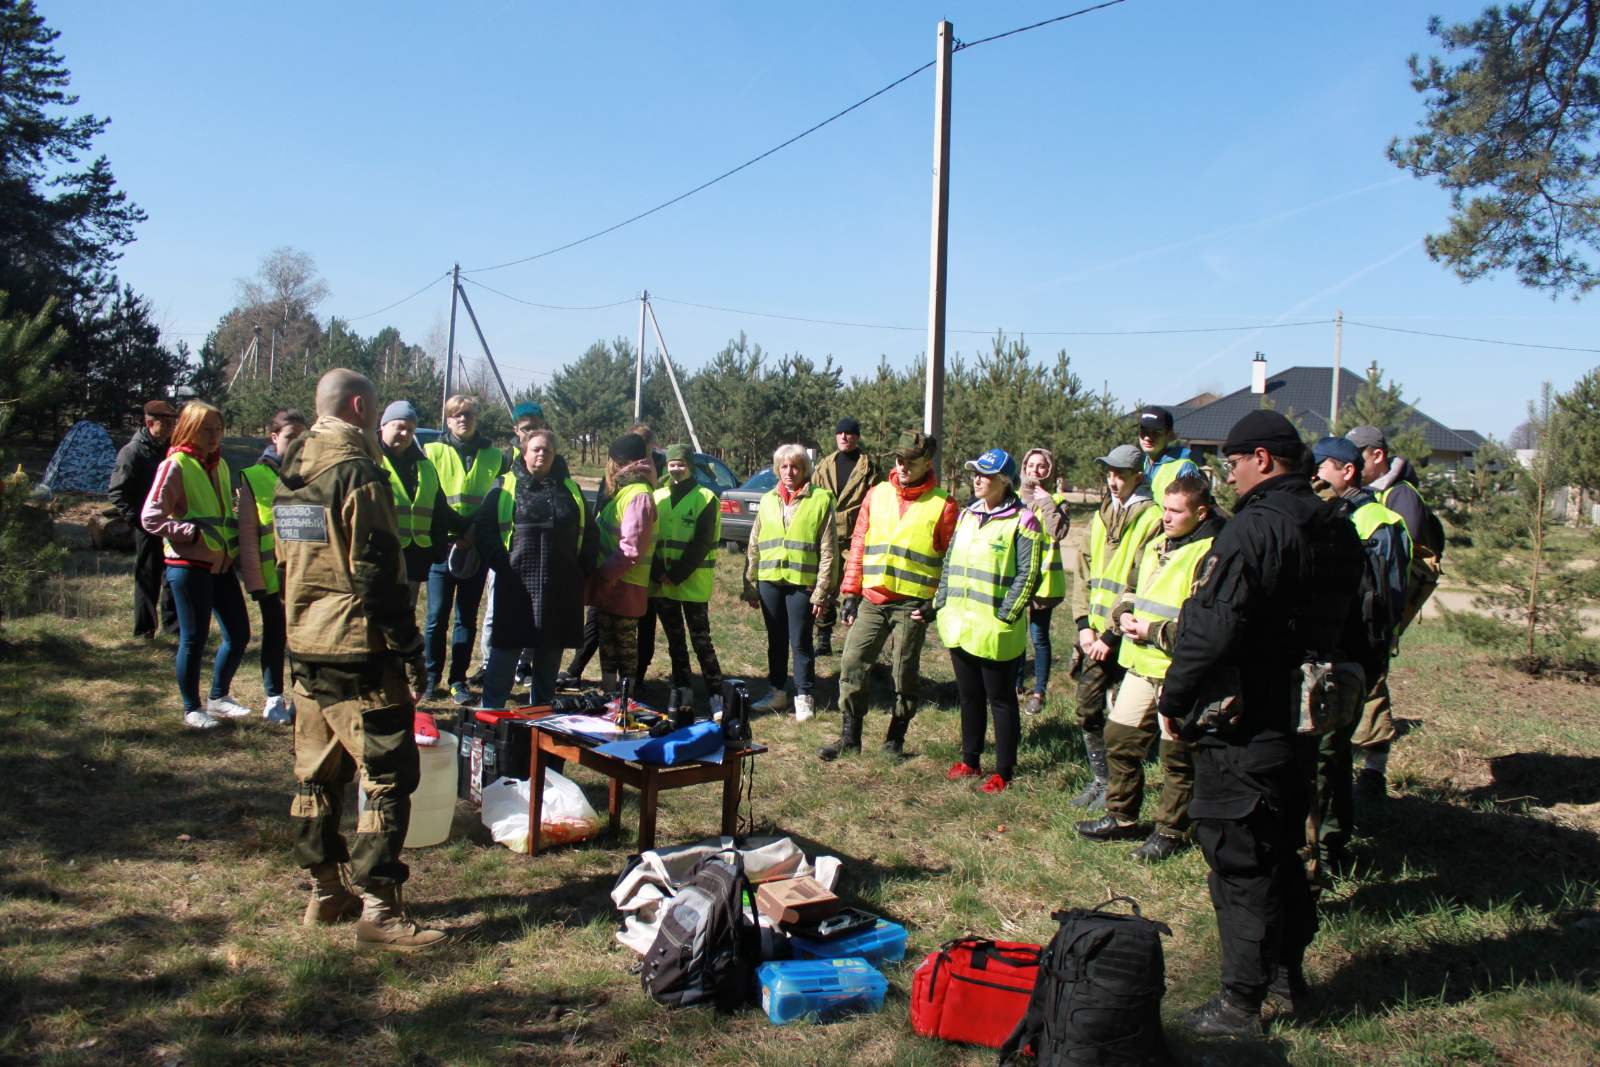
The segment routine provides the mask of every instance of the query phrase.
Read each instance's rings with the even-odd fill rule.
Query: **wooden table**
[[[719,781],[723,782],[721,834],[732,836],[736,831],[744,759],[767,752],[766,745],[752,744],[740,749],[727,749],[721,765],[697,762],[674,766],[634,763],[596,751],[594,746],[604,743],[540,728],[536,722],[532,730],[530,781],[530,858],[539,851],[541,840],[542,798],[546,766],[551,757],[567,760],[605,775],[609,781],[608,811],[610,831],[615,832],[619,828],[624,786],[631,786],[640,792],[639,851],[654,848],[658,797],[660,792]]]

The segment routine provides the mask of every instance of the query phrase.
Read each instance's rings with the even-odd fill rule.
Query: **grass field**
[[[942,777],[958,750],[949,659],[932,638],[924,660],[926,709],[910,730],[911,759],[896,765],[875,752],[885,719],[870,717],[868,755],[825,766],[811,752],[838,729],[836,713],[803,725],[768,717],[754,727],[771,752],[759,761],[749,816],[757,833],[789,833],[809,852],[840,856],[845,897],[911,928],[911,949],[881,1014],[823,1026],[772,1027],[757,1010],[722,1019],[706,1011],[667,1014],[641,993],[632,954],[615,943],[608,890],[634,845],[631,802],[621,836],[529,859],[495,846],[463,806],[450,844],[412,853],[411,910],[455,935],[447,950],[416,959],[352,953],[349,932],[299,928],[306,882],[289,860],[290,736],[255,719],[202,736],[180,727],[170,643],[128,639],[126,557],[78,556],[87,573],[40,595],[46,611],[7,623],[0,665],[0,1062],[62,1064],[990,1064],[992,1053],[924,1041],[911,1033],[906,1000],[915,963],[940,942],[968,931],[1019,940],[1047,940],[1052,909],[1126,893],[1174,928],[1167,947],[1169,1022],[1216,989],[1216,933],[1200,856],[1192,850],[1154,871],[1133,864],[1126,845],[1092,845],[1076,838],[1066,797],[1084,778],[1067,679],[1057,676],[1046,715],[1027,723],[1017,781],[999,798]],[[1510,673],[1432,623],[1410,634],[1392,682],[1407,734],[1395,748],[1388,818],[1361,830],[1358,870],[1327,895],[1308,967],[1320,998],[1310,1019],[1274,1024],[1263,1043],[1196,1042],[1171,1029],[1179,1058],[1192,1063],[1576,1064],[1600,1061],[1600,697],[1593,688]],[[758,618],[735,601],[736,561],[723,558],[714,624],[726,671],[759,680],[765,655]],[[715,831],[718,796],[693,790],[666,795],[658,839],[666,845]],[[253,647],[233,692],[258,707],[261,693]],[[822,661],[821,703],[833,703],[838,659]],[[601,780],[576,773],[599,807]]]

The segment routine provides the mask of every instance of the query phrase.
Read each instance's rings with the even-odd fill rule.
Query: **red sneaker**
[[[1008,782],[998,774],[994,774],[982,785],[981,790],[988,794],[998,794],[1004,792],[1008,786]]]
[[[414,738],[417,745],[423,747],[431,747],[438,744],[440,736],[434,717],[431,713],[419,709],[415,712],[414,723]]]
[[[979,776],[981,772],[978,768],[968,765],[963,762],[958,762],[949,769],[946,777],[950,780],[956,780],[967,777],[974,777]]]

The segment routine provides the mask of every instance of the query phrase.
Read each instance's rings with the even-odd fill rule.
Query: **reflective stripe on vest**
[[[273,527],[272,500],[279,478],[276,469],[264,463],[257,463],[242,470],[241,477],[251,487],[257,519],[258,549],[265,593],[269,595],[277,594],[281,588],[275,553],[276,540]]]
[[[619,547],[621,517],[629,502],[641,493],[652,492],[647,484],[634,482],[622,487],[608,502],[597,518],[600,541],[600,560],[602,564]],[[630,567],[620,576],[620,580],[629,584],[648,587],[651,567],[651,553],[647,550],[635,564]]]
[[[1045,533],[1043,539],[1042,577],[1035,595],[1039,598],[1064,598],[1066,591],[1066,583],[1062,544]],[[1058,505],[1067,503],[1066,493],[1051,494],[1053,502]]]
[[[493,486],[500,473],[501,451],[492,447],[483,447],[475,454],[470,471],[464,468],[458,450],[443,441],[434,441],[425,446],[424,453],[432,462],[448,503],[462,518],[471,518]]]
[[[1016,559],[1020,508],[1007,517],[980,522],[980,514],[968,508],[961,512],[945,567],[945,600],[936,617],[937,631],[946,648],[960,648],[971,654],[988,660],[1007,661],[1023,655],[1026,639],[1026,614],[1010,624],[1003,623],[996,615],[1017,572]],[[1028,538],[1028,546],[1037,552],[1036,542]]]
[[[788,526],[784,526],[784,506],[777,489],[770,490],[760,501],[755,532],[757,543],[757,577],[759,581],[782,582],[812,588],[818,581],[820,537],[825,533],[829,536],[837,536],[831,524],[824,532],[824,520],[834,498],[830,491],[810,484],[793,510]]]
[[[709,601],[713,590],[716,548],[721,532],[720,512],[717,497],[704,486],[697,485],[680,498],[676,506],[672,503],[670,486],[663,486],[654,493],[657,508],[656,553],[668,570],[681,559],[692,540],[701,516],[708,507],[716,513],[711,549],[693,573],[683,583],[657,582],[651,584],[651,595],[686,602],[704,603]]]
[[[427,548],[432,546],[431,533],[433,505],[437,497],[440,484],[435,466],[424,454],[417,462],[417,489],[414,497],[407,498],[404,484],[388,456],[384,454],[382,463],[389,476],[402,548],[414,546]]]
[[[508,471],[501,479],[497,508],[497,518],[499,533],[504,546],[509,553],[514,529],[514,515],[517,475]],[[581,550],[586,522],[586,504],[581,488],[570,476],[562,483],[573,498],[578,508],[577,548]]]
[[[1159,534],[1162,508],[1152,505],[1147,506],[1130,522],[1125,524],[1122,537],[1113,550],[1108,553],[1106,528],[1098,511],[1092,523],[1089,538],[1088,617],[1091,629],[1098,634],[1109,630],[1109,614],[1113,605],[1126,589],[1127,580],[1137,557],[1152,536]]]
[[[171,455],[181,474],[186,501],[186,514],[177,518],[196,525],[205,545],[215,551],[223,552],[229,559],[235,558],[238,552],[236,515],[231,484],[231,472],[226,460],[219,458],[215,473],[215,482],[206,472],[202,464],[187,453],[177,452]],[[169,541],[164,541],[165,556],[176,559],[178,554]]]
[[[862,565],[863,587],[883,589],[902,596],[919,599],[931,599],[937,590],[943,558],[937,553],[934,536],[949,497],[947,492],[934,485],[900,511],[901,492],[892,484],[885,480],[871,490],[869,505],[869,525],[865,537]]]
[[[1213,538],[1202,538],[1180,547],[1162,559],[1161,551],[1167,540],[1159,535],[1147,545],[1141,558],[1134,600],[1134,618],[1149,622],[1170,621],[1178,618],[1183,602],[1191,595],[1196,569],[1212,546]],[[1163,679],[1171,662],[1169,654],[1152,645],[1123,638],[1117,657],[1120,665],[1148,679]]]

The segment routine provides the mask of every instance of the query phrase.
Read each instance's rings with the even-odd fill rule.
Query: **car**
[[[747,545],[753,529],[761,498],[777,485],[777,476],[769,466],[757,473],[740,486],[723,492],[720,497],[722,540],[728,548],[743,550]]]

